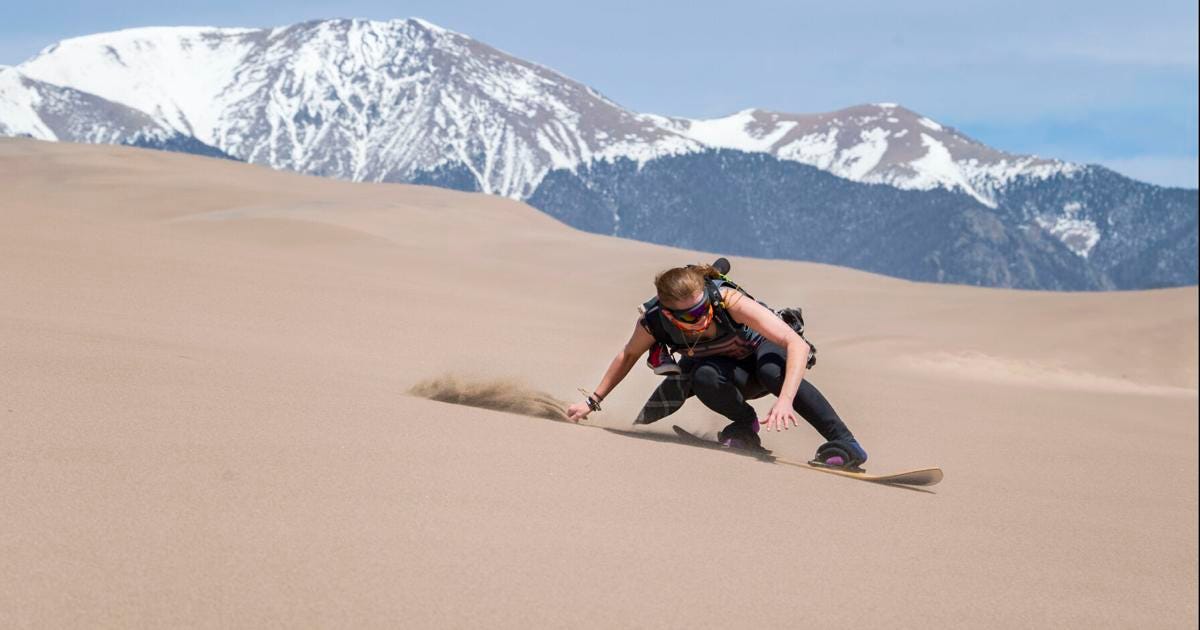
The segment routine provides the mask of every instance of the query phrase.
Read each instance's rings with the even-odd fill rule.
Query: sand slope
[[[416,382],[450,372],[469,379],[512,378],[562,399],[593,385],[628,335],[656,270],[713,256],[576,232],[517,202],[423,187],[348,184],[212,159],[115,147],[0,140],[0,554],[0,626],[439,626],[714,627],[835,623],[866,627],[1194,627],[1197,621],[1197,288],[1106,294],[1050,294],[918,284],[822,265],[734,258],[735,277],[767,303],[803,305],[821,362],[810,374],[870,450],[873,471],[940,464],[948,475],[933,495],[893,489],[525,416],[433,402],[404,394]],[[596,426],[626,426],[656,381],[640,365],[592,420]],[[797,459],[809,455],[821,439],[808,428],[768,436],[768,446]],[[696,432],[716,431],[719,419],[693,401],[676,420]]]

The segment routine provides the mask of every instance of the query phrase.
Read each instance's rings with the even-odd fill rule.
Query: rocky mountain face
[[[766,155],[715,149],[708,152],[655,160],[640,166],[628,160],[594,164],[573,172],[562,170],[549,174],[528,202],[567,223],[584,230],[723,253],[808,260],[852,267],[914,280],[1037,289],[1095,289],[1118,288],[1110,278],[1095,269],[1050,232],[1034,224],[1014,220],[967,195],[943,189],[920,191],[857,183],[808,166]]]
[[[1090,165],[1076,172],[1044,178],[1018,178],[1003,189],[997,197],[998,208],[1007,221],[1015,224],[1036,225],[1061,242],[1077,256],[1078,261],[1102,274],[1108,281],[1100,288],[1139,289],[1197,284],[1197,223],[1198,193],[1196,189],[1166,188],[1132,180],[1101,166]]]
[[[1138,288],[1196,283],[1196,193],[1140,184],[1099,167],[1004,153],[895,103],[863,105],[818,115],[747,110],[719,119],[699,120],[631,112],[574,80],[423,20],[326,20],[271,29],[143,28],[63,40],[16,68],[0,69],[0,134],[86,142],[112,142],[225,156],[278,168],[352,180],[423,183],[516,197],[583,229],[715,251],[831,262],[917,279],[1048,289]],[[743,218],[716,231],[680,229],[670,208],[702,222],[732,214]],[[910,232],[882,233],[904,225]]]

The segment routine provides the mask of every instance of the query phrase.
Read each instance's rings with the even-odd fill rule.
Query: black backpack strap
[[[642,321],[645,322],[647,329],[657,342],[665,344],[669,347],[674,345],[669,335],[663,327],[661,314],[660,313],[662,307],[656,296],[643,304],[641,309],[643,314]]]
[[[735,331],[740,327],[734,322],[724,306],[724,299],[720,291],[720,284],[709,279],[705,284],[709,302],[713,305],[714,317],[718,319],[721,323],[730,329]]]
[[[725,301],[719,289],[727,285],[741,293],[752,300],[756,299],[734,282],[722,278],[717,280],[710,279],[706,283],[710,302],[718,307],[714,309],[714,315],[726,326],[735,331],[744,326],[734,321],[724,306]]]
[[[718,278],[709,280],[710,283],[719,283],[720,286],[728,286],[744,294],[752,299],[757,300],[738,284],[724,276]]]

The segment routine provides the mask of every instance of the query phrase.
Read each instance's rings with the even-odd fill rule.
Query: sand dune
[[[225,161],[123,148],[0,140],[0,548],[0,626],[412,626],[694,627],[840,625],[856,627],[1195,627],[1197,620],[1197,288],[1105,294],[1054,294],[919,284],[824,265],[735,258],[734,276],[768,304],[802,306],[821,359],[811,375],[867,446],[876,472],[940,464],[947,478],[931,495],[901,491],[653,440],[641,440],[527,415],[594,385],[629,333],[656,270],[714,256],[576,232],[518,202],[422,187],[334,182]],[[626,428],[656,380],[640,365],[591,420],[591,426]],[[461,389],[490,392],[482,408],[427,400],[409,391],[448,374]],[[802,459],[822,441],[808,428],[766,436],[768,447]],[[692,401],[676,421],[701,434],[719,429],[720,419]],[[499,378],[519,389],[518,403],[483,385]]]

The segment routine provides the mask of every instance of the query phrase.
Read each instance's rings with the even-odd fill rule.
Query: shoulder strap
[[[660,312],[662,308],[657,296],[645,302],[642,306],[643,318],[651,334],[658,342],[673,346],[674,342],[663,327]]]
[[[711,279],[706,282],[706,289],[710,301],[714,306],[714,315],[720,322],[731,330],[735,331],[741,328],[742,325],[735,323],[725,307],[725,303],[720,291],[721,286],[726,285],[730,285],[734,288],[741,290],[735,283],[721,279]]]
[[[751,295],[746,290],[736,283],[724,276],[719,277],[721,278],[711,279],[707,282],[711,284],[716,284],[719,288],[723,286],[728,286],[739,291],[752,299],[756,299]]]

